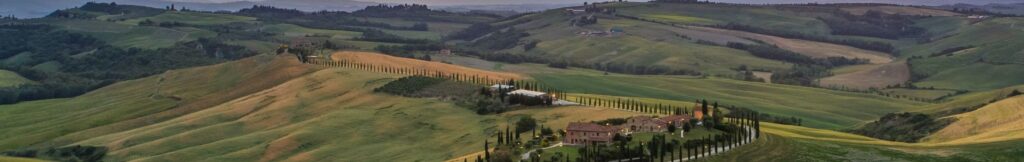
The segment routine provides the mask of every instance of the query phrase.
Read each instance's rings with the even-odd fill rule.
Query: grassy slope
[[[1024,118],[1024,113],[1021,113],[1024,108],[1024,95],[1006,99],[993,103],[974,111],[953,116],[957,121],[943,129],[929,136],[925,141],[946,142],[956,143],[965,142],[989,142],[1013,140],[1018,140],[1024,138],[1024,125],[1020,124]]]
[[[153,161],[182,160],[241,161],[276,160],[304,161],[327,160],[356,161],[438,161],[477,151],[488,133],[493,133],[505,121],[512,121],[526,115],[533,116],[550,127],[563,128],[568,122],[598,120],[608,118],[633,116],[638,114],[607,109],[582,107],[539,108],[514,111],[499,115],[479,116],[470,110],[434,99],[405,98],[370,92],[374,88],[400,76],[347,69],[312,70],[310,65],[300,65],[290,56],[258,56],[250,59],[205,67],[171,71],[163,75],[123,82],[74,98],[36,101],[0,106],[0,149],[4,150],[32,146],[60,146],[74,144],[107,146],[112,149],[107,160],[115,161],[128,160]],[[452,69],[439,63],[431,63],[437,65],[424,67]],[[160,96],[151,97],[160,86]],[[168,96],[183,98],[178,102]]]
[[[829,129],[846,129],[874,119],[886,113],[902,111],[912,111],[926,104],[865,94],[843,92],[812,88],[739,81],[713,78],[707,79],[661,76],[608,75],[610,76],[591,75],[533,74],[534,78],[545,84],[559,87],[570,92],[643,97],[674,100],[689,101],[700,99],[707,99],[721,102],[725,105],[734,105],[753,109],[770,114],[785,116],[793,116],[802,118],[806,126]]]
[[[642,18],[665,22],[681,24],[704,25],[721,25],[733,23],[756,26],[776,30],[780,30],[800,32],[812,34],[826,34],[830,31],[825,23],[818,21],[812,14],[786,11],[768,7],[742,6],[697,4],[657,3],[629,3],[621,6],[626,6],[619,11],[621,14],[630,15]]]
[[[786,69],[790,66],[782,62],[755,57],[743,51],[722,47],[698,44],[693,40],[683,38],[675,35],[685,33],[677,29],[659,24],[627,19],[605,16],[600,17],[597,24],[580,27],[572,27],[569,23],[574,16],[555,10],[524,17],[510,21],[530,20],[525,23],[516,26],[517,29],[524,30],[532,35],[523,40],[540,40],[537,48],[530,51],[525,51],[521,48],[515,48],[504,52],[535,54],[558,61],[565,59],[587,64],[615,62],[636,65],[655,65],[708,72],[716,74],[733,74],[729,69],[745,65],[757,68],[776,70]],[[586,31],[604,31],[612,28],[619,28],[625,30],[624,34],[609,37],[581,36],[575,33]]]
[[[762,123],[763,137],[753,143],[708,159],[710,161],[1011,161],[1021,158],[1024,141],[1006,141],[998,143],[964,144],[949,145],[928,143],[920,144],[913,144],[889,142],[856,135],[838,132],[766,123]]]
[[[0,87],[7,87],[33,83],[33,81],[25,78],[11,71],[4,70],[0,70]]]
[[[157,23],[166,22],[179,22],[194,25],[216,25],[243,22],[254,22],[257,18],[225,14],[223,14],[192,12],[165,12],[161,14],[149,17],[144,17],[123,21],[120,23],[131,24],[137,24],[140,22],[148,19]]]
[[[26,158],[14,157],[0,156],[0,161],[9,162],[48,162],[45,160],[34,159]]]
[[[183,42],[195,40],[199,38],[206,38],[216,36],[216,32],[190,27],[183,27],[169,28],[146,26],[138,26],[135,24],[128,24],[116,22],[111,22],[95,20],[76,20],[54,19],[33,20],[51,24],[68,31],[90,35],[118,47],[153,49],[172,46],[178,42]]]
[[[1024,84],[1024,73],[1024,56],[1021,52],[1024,47],[1024,25],[1024,18],[997,18],[966,26],[956,31],[957,34],[950,37],[929,43],[904,49],[906,56],[924,56],[926,59],[918,59],[911,62],[913,72],[931,76],[916,84],[920,86],[953,89],[978,90],[990,90],[1015,85]],[[973,44],[977,48],[957,53],[951,56],[927,57],[929,55],[945,49]]]
[[[162,121],[195,111],[258,91],[270,86],[279,84],[296,76],[308,73],[310,69],[296,66],[296,61],[276,59],[272,56],[259,56],[231,63],[183,70],[176,70],[160,75],[117,83],[74,98],[55,99],[25,102],[11,105],[0,105],[0,137],[0,149],[10,149],[29,146],[58,146],[104,134],[132,129],[149,123]],[[239,69],[251,69],[246,72]]]

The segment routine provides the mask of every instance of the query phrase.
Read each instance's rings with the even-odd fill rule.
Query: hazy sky
[[[716,2],[743,3],[753,3],[757,4],[770,3],[808,3],[812,2],[823,3],[889,3],[901,4],[924,5],[942,5],[960,3],[985,4],[992,3],[1024,3],[1024,0],[710,0]],[[607,1],[605,0],[356,0],[361,1],[384,3],[412,3],[436,5],[480,4],[510,4],[533,3],[545,3],[562,4],[573,3],[594,2]]]

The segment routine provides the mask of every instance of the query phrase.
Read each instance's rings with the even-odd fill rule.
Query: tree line
[[[765,45],[750,45],[741,43],[729,42],[726,46],[731,48],[748,51],[750,53],[756,56],[763,58],[783,61],[798,64],[823,66],[827,68],[851,65],[866,64],[871,61],[867,59],[857,58],[851,59],[843,57],[814,58],[801,54],[773,46]]]
[[[896,49],[893,45],[882,42],[853,39],[840,39],[830,38],[823,36],[819,36],[795,32],[766,29],[747,25],[732,23],[722,25],[713,25],[712,27],[735,30],[745,31],[755,33],[777,36],[789,38],[831,43],[851,46],[863,49],[887,53],[895,55]]]

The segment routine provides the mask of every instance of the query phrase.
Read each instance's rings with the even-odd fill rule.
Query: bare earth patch
[[[753,72],[754,76],[755,76],[759,78],[764,79],[766,83],[772,83],[771,78],[773,74],[772,72]]]
[[[344,60],[355,61],[361,63],[377,65],[384,65],[399,68],[428,69],[426,70],[437,71],[448,73],[457,73],[475,75],[496,79],[500,79],[504,80],[509,79],[521,79],[525,77],[518,74],[497,72],[481,70],[472,68],[435,62],[425,61],[414,59],[395,57],[377,53],[344,51],[342,52],[337,52],[331,55],[332,60]]]
[[[874,67],[869,68],[865,70],[849,73],[837,75],[821,79],[819,85],[826,87],[842,87],[858,89],[878,88],[903,83],[910,79],[910,73],[909,68],[904,61],[885,64],[880,64]]]

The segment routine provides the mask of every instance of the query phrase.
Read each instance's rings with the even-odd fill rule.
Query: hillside
[[[992,103],[974,111],[952,116],[949,118],[955,118],[956,122],[933,134],[926,139],[928,141],[956,143],[977,143],[994,142],[1012,140],[1018,140],[1022,138],[1021,133],[1024,129],[1020,123],[1024,118],[1024,114],[1021,114],[1021,110],[1024,109],[1024,96],[1017,96]]]
[[[1024,19],[1011,17],[987,19],[961,28],[954,31],[955,35],[929,43],[914,46],[904,50],[908,52],[907,56],[915,56],[910,62],[912,73],[919,76],[917,86],[953,89],[976,90],[990,90],[1024,83],[1024,79],[1020,78],[1021,71],[1024,59],[1020,53],[1024,48],[1019,40],[1024,34],[1024,26],[1016,24],[1024,23]]]
[[[343,68],[321,69],[314,65],[299,64],[292,56],[261,56],[210,66],[170,71],[161,75],[123,82],[74,98],[36,101],[0,106],[1,136],[8,137],[0,141],[0,150],[29,147],[38,148],[71,145],[104,146],[111,150],[106,160],[164,161],[169,160],[260,161],[352,160],[357,161],[434,161],[447,159],[476,151],[487,133],[494,131],[501,125],[493,121],[513,120],[526,115],[533,116],[547,125],[564,127],[567,122],[631,116],[637,114],[598,108],[572,107],[552,109],[531,109],[511,112],[498,116],[481,116],[468,109],[440,100],[428,98],[408,98],[372,92],[376,88],[400,76]],[[437,70],[450,70],[456,66],[406,59],[402,65],[425,65],[418,67]],[[490,72],[497,76],[516,76],[508,74]],[[350,149],[355,144],[367,149]]]

